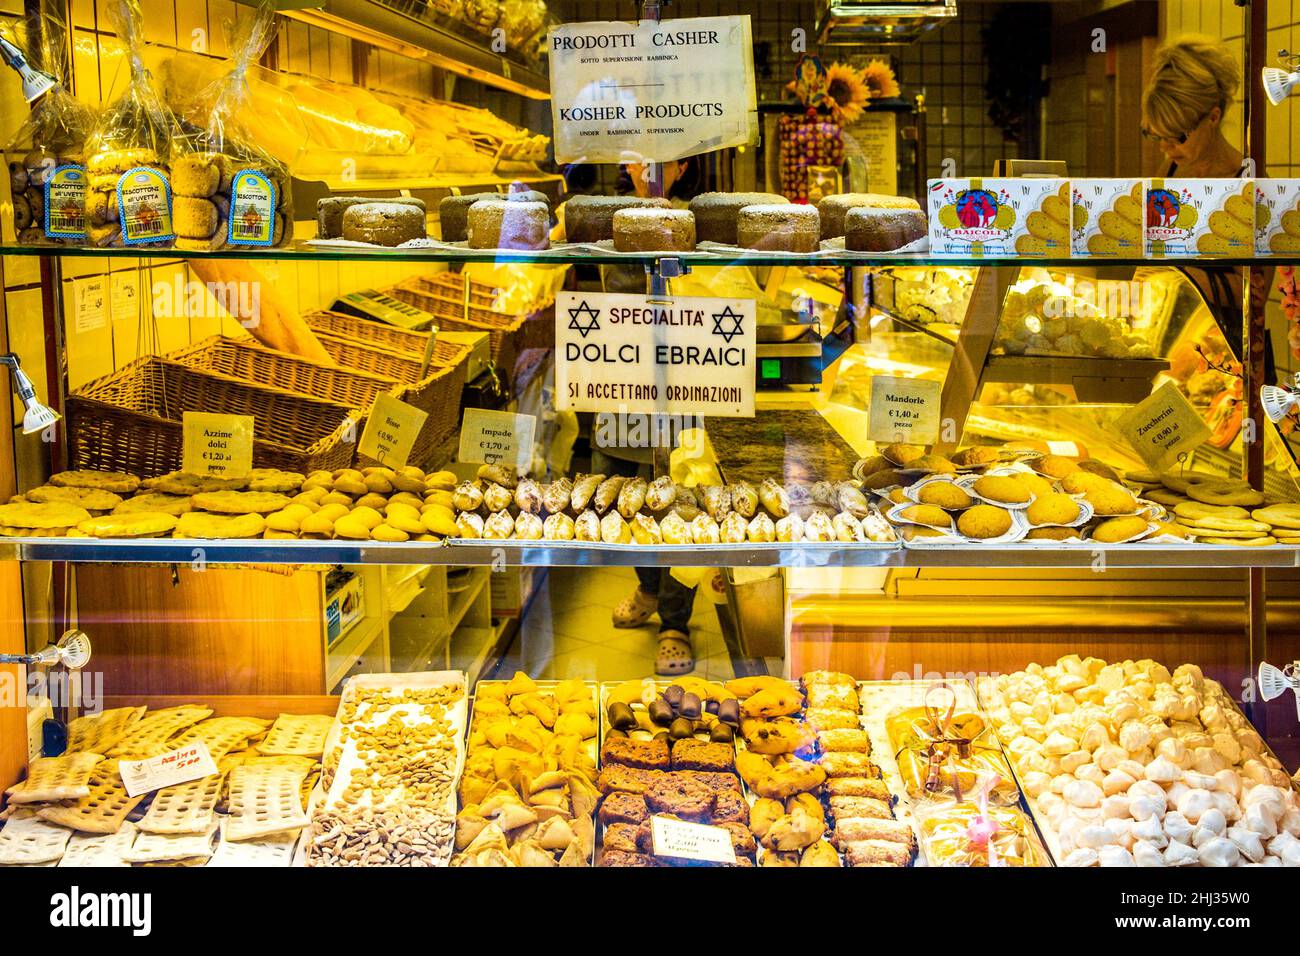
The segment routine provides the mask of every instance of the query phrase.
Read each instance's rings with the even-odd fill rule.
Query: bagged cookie
[[[32,15],[0,27],[0,50],[6,63],[20,74],[31,112],[6,149],[13,209],[12,224],[18,243],[80,244],[86,240],[85,200],[86,190],[85,146],[95,118],[91,108],[76,100],[57,79],[66,75],[66,27],[55,17],[47,12],[41,17]]]
[[[117,34],[126,46],[129,81],[125,93],[100,117],[87,146],[88,193],[87,198],[88,241],[95,246],[168,246],[174,240],[171,174],[172,144],[179,134],[175,119],[158,95],[151,74],[145,66],[142,15],[138,0],[110,0],[103,6]]]
[[[274,4],[264,0],[254,9],[234,6],[236,20],[226,22],[228,44],[233,53],[227,72],[198,92],[193,102],[185,107],[186,135],[175,145],[172,170],[176,248],[209,251],[229,246],[282,246],[292,241],[292,209],[289,171],[256,144],[251,130],[255,122],[247,77],[248,66],[256,62],[274,37],[276,24]]]

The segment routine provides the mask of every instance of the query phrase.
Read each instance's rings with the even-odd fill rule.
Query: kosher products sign
[[[635,414],[710,415],[724,417],[750,417],[754,416],[756,309],[755,300],[678,296],[662,298],[623,294],[591,294],[563,292],[556,297],[556,373],[555,402],[557,410]]]
[[[672,19],[664,22],[589,22],[555,26],[548,34],[555,161],[602,163],[668,161],[718,149],[757,143],[758,127],[750,18],[743,16]]]

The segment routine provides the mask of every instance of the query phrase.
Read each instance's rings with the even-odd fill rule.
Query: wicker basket
[[[308,473],[318,469],[331,470],[351,465],[365,415],[344,404],[300,395],[275,387],[245,383],[219,374],[204,373],[165,358],[150,356],[135,361],[82,387],[67,398],[70,468],[123,471],[150,478],[181,468],[183,451],[182,414],[188,411],[254,416],[254,465]]]
[[[413,356],[418,360],[423,357],[432,333],[405,330],[381,322],[365,319],[342,313],[329,311],[317,311],[304,314],[303,319],[313,331],[321,331],[344,336],[370,345]]]

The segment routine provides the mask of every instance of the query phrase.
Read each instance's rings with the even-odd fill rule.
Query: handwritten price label
[[[466,462],[479,462],[489,464],[503,463],[522,468],[531,462],[536,420],[534,416],[498,411],[471,408],[464,411],[460,436],[459,460]]]
[[[1116,423],[1124,437],[1151,469],[1159,470],[1211,438],[1211,431],[1199,414],[1172,382],[1166,382],[1149,397],[1117,418]]]
[[[231,478],[245,477],[252,468],[254,421],[253,416],[244,416],[194,412],[184,412],[183,417],[183,470],[192,474]]]
[[[376,460],[388,467],[398,468],[406,465],[415,441],[428,416],[424,411],[401,401],[386,393],[379,393],[376,398],[359,444],[359,454]]]
[[[661,816],[654,816],[650,818],[654,855],[701,861],[735,864],[736,858],[730,834],[724,828],[684,822]]]
[[[869,411],[869,438],[876,442],[893,443],[904,442],[930,446],[938,441],[942,383],[933,380],[879,376],[874,376],[871,381],[871,391]]]
[[[217,768],[205,744],[201,740],[195,743],[154,757],[133,761],[122,760],[119,764],[119,772],[128,795],[135,796],[163,788],[203,778],[218,773]]]

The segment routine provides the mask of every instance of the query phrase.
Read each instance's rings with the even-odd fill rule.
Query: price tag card
[[[1172,382],[1166,382],[1149,397],[1116,418],[1116,424],[1125,438],[1150,468],[1160,470],[1211,438],[1211,430],[1199,414]]]
[[[460,435],[459,460],[465,462],[479,462],[489,464],[505,463],[522,469],[531,462],[536,420],[535,416],[467,407],[464,411]]]
[[[874,376],[872,380],[869,411],[869,438],[876,442],[927,445],[935,444],[939,437],[940,407],[942,383],[934,380],[883,376]]]
[[[424,411],[401,401],[386,393],[378,393],[359,443],[359,454],[376,460],[387,467],[398,468],[406,464],[415,441],[428,416]]]
[[[132,796],[203,778],[218,773],[217,768],[205,743],[197,741],[191,745],[153,757],[134,761],[122,760],[119,765],[120,774],[127,793]]]
[[[730,834],[724,828],[686,822],[655,815],[651,817],[651,826],[654,855],[699,861],[735,864],[736,858]]]
[[[183,417],[183,470],[192,474],[218,477],[237,478],[246,476],[252,468],[254,420],[253,416],[246,416],[193,412],[184,412]]]
[[[105,326],[107,322],[105,276],[92,277],[73,281],[74,319],[74,328],[76,333],[85,333]]]

